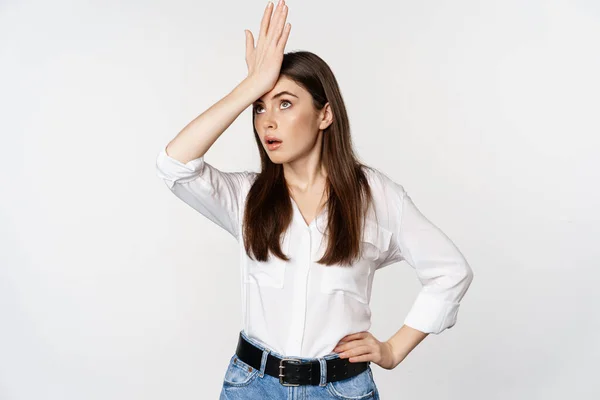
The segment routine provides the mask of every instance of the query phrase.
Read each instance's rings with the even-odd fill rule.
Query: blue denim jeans
[[[224,377],[220,400],[281,400],[285,399],[294,400],[330,399],[345,400],[361,400],[365,399],[380,400],[378,390],[374,381],[370,365],[362,373],[347,379],[331,382],[325,382],[326,372],[326,360],[339,358],[339,354],[335,353],[319,358],[298,358],[304,361],[318,360],[321,365],[321,385],[283,386],[277,378],[264,373],[268,353],[283,358],[284,356],[265,347],[247,336],[245,332],[241,330],[241,336],[264,351],[260,369],[256,369],[243,362],[234,353],[230,360]]]

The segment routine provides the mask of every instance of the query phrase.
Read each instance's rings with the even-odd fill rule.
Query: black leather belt
[[[265,373],[279,379],[280,383],[285,386],[314,385],[320,385],[321,368],[318,360],[309,361],[292,358],[280,358],[269,353],[267,359],[265,369]],[[359,374],[367,369],[371,361],[361,362],[349,362],[348,358],[338,358],[326,360],[326,369],[327,371],[326,382],[330,382],[337,381],[349,378]],[[260,370],[263,352],[263,350],[257,347],[245,339],[240,332],[236,353],[239,359],[256,369]]]

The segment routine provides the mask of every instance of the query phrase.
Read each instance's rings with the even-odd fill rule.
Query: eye
[[[261,105],[257,105],[253,107],[253,110],[255,114],[260,114],[262,113],[258,112],[262,107]],[[282,98],[281,103],[287,103],[291,106],[292,103],[290,101],[283,99]],[[284,108],[285,109],[289,108],[289,106]]]

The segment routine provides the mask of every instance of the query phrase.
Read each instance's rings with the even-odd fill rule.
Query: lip
[[[277,143],[269,144],[267,142],[267,146],[268,150],[272,151],[278,149],[282,144],[282,142],[275,142]]]
[[[271,140],[276,140],[280,142],[282,142],[282,140],[276,136],[272,135],[266,135],[263,140],[265,144],[269,145],[268,144],[268,141]]]
[[[281,139],[273,135],[266,135],[264,138],[264,142],[270,152],[271,151],[275,150],[278,148],[282,145],[282,143]],[[272,144],[270,144],[268,143],[269,140],[276,140],[279,141]]]

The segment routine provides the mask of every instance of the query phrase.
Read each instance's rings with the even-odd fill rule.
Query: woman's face
[[[271,161],[278,164],[290,162],[315,150],[320,150],[320,144],[322,132],[329,124],[325,118],[328,104],[321,111],[314,109],[312,97],[309,92],[289,78],[281,76],[272,90],[266,93],[258,100],[253,103],[254,123],[261,142]],[[266,142],[270,135],[281,142],[273,146]]]

